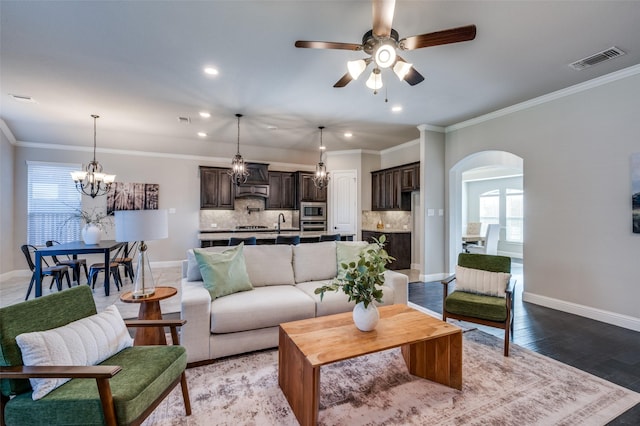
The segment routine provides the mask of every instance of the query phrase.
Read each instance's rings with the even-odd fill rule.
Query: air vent
[[[625,52],[615,46],[610,48],[587,57],[570,64],[568,65],[572,68],[576,70],[581,70],[590,67],[599,63],[613,59],[619,56],[625,55]]]
[[[13,94],[9,94],[10,97],[19,102],[30,103],[34,103],[36,102],[33,98],[29,96]]]
[[[190,117],[183,117],[179,116],[177,118],[180,123],[186,124],[190,124],[191,122],[191,121]]]

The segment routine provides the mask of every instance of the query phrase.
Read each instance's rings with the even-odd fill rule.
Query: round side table
[[[138,318],[140,320],[158,320],[162,319],[160,304],[160,300],[171,297],[177,294],[177,289],[173,287],[155,287],[155,293],[149,297],[145,298],[132,298],[132,292],[126,292],[119,297],[121,301],[127,303],[140,303]],[[166,338],[163,327],[138,327],[135,332],[134,345],[166,345]]]

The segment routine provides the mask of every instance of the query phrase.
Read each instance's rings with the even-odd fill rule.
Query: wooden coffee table
[[[409,373],[458,389],[462,388],[462,329],[404,305],[379,307],[380,320],[375,330],[370,332],[361,332],[354,325],[351,312],[279,324],[279,384],[293,411],[301,425],[313,425],[317,424],[320,384],[320,366],[400,346]]]

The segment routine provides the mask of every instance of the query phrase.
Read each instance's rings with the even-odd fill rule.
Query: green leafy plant
[[[77,208],[75,213],[71,214],[66,220],[63,225],[64,226],[73,221],[77,219],[81,220],[83,224],[93,224],[103,229],[107,226],[113,225],[113,214],[110,215],[102,211],[99,211],[95,208],[91,209],[90,211]]]
[[[336,278],[329,284],[315,289],[314,293],[320,295],[322,301],[325,292],[330,291],[337,291],[341,289],[349,298],[349,301],[354,301],[357,303],[363,302],[365,308],[374,301],[381,303],[383,294],[382,287],[384,283],[384,274],[386,265],[396,259],[389,255],[384,248],[386,240],[386,235],[381,235],[379,239],[374,239],[374,243],[371,244],[359,254],[357,262],[343,263],[340,266],[345,272],[344,278]]]

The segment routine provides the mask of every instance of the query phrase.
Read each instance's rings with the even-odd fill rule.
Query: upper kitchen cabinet
[[[234,209],[234,198],[233,185],[227,168],[218,168],[214,167],[200,166],[200,209]]]
[[[327,189],[326,188],[319,189],[314,185],[313,178],[316,175],[312,172],[298,172],[298,194],[300,202],[327,202]]]
[[[419,189],[419,167],[420,163],[412,163],[406,165],[372,172],[372,210],[376,211],[385,210],[411,210],[410,199],[410,192]]]
[[[270,193],[265,205],[266,209],[272,209],[291,210],[295,209],[296,199],[296,186],[295,173],[291,172],[287,172],[269,171],[269,187]]]
[[[401,190],[402,192],[418,190],[420,189],[420,163],[419,162],[415,163],[409,164],[401,167],[400,171],[401,177]]]

